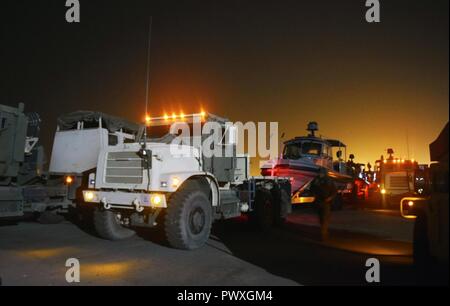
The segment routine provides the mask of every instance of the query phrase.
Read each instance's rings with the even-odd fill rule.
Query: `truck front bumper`
[[[111,191],[87,190],[83,190],[83,198],[86,203],[97,203],[101,204],[107,208],[112,207],[138,209],[147,207],[154,208],[167,208],[167,202],[165,194],[159,193],[139,193],[133,192]]]

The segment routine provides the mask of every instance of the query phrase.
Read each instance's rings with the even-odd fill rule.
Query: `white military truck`
[[[99,153],[102,148],[118,145],[129,142],[135,142],[137,137],[143,133],[143,126],[105,113],[89,111],[78,111],[62,115],[57,120],[57,127],[54,138],[51,157],[48,172],[51,177],[65,176],[68,187],[68,192],[67,196],[71,203],[82,197],[81,189],[87,186],[87,178],[90,173],[95,172]]]
[[[143,137],[141,142],[125,143],[100,149],[96,172],[89,175],[89,184],[87,189],[82,191],[85,205],[95,207],[94,218],[95,229],[102,238],[113,240],[123,239],[134,235],[134,227],[146,227],[163,226],[167,240],[172,247],[183,249],[193,249],[201,247],[209,237],[213,220],[226,219],[248,214],[249,219],[265,231],[273,225],[282,223],[291,209],[290,198],[290,182],[288,178],[262,177],[249,177],[249,157],[236,155],[235,129],[227,126],[227,120],[204,112],[198,114],[152,118],[148,128],[148,137]],[[221,155],[206,156],[202,149],[209,135],[178,137],[182,141],[174,143],[179,131],[175,126],[179,123],[194,129],[196,125],[203,128],[207,122],[214,122],[221,127],[221,143],[210,142],[209,147],[225,153]],[[232,152],[231,156],[225,152]]]

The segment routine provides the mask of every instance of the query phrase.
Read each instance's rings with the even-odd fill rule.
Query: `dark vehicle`
[[[414,262],[420,265],[429,263],[434,261],[447,267],[448,272],[449,244],[449,145],[448,141],[449,133],[449,128],[448,123],[445,127],[436,140],[430,144],[430,156],[432,163],[430,166],[428,180],[424,187],[423,196],[419,197],[406,197],[402,199],[400,204],[402,215],[406,218],[415,218],[414,237]]]
[[[371,198],[382,208],[398,208],[399,202],[404,196],[420,196],[424,191],[423,185],[425,181],[425,177],[428,170],[426,165],[419,165],[418,162],[413,159],[403,159],[394,157],[394,153],[393,149],[387,149],[389,156],[390,157],[377,160],[375,166],[375,172],[373,186],[371,194]]]
[[[17,108],[0,105],[0,218],[22,217],[26,213],[31,213],[40,216],[38,220],[44,223],[51,223],[61,220],[54,213],[61,209],[67,208],[70,203],[67,199],[67,187],[64,176],[60,176],[50,179],[44,169],[46,161],[43,147],[39,144],[39,132],[40,116],[35,113],[24,114],[24,106],[21,102]]]

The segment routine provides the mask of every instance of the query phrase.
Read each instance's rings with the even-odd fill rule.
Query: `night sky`
[[[38,111],[43,119],[42,132],[43,143],[50,149],[58,115],[81,109],[102,111],[137,121],[143,119],[144,111],[148,16],[153,15],[151,70],[150,115],[173,111],[196,112],[201,108],[236,121],[280,121],[280,132],[286,132],[286,138],[303,135],[308,121],[317,120],[323,136],[341,139],[360,162],[372,162],[392,146],[399,157],[407,157],[407,135],[409,135],[410,157],[428,164],[428,144],[433,141],[448,120],[449,104],[449,66],[448,0],[420,1],[381,0],[381,23],[371,25],[365,21],[365,0],[325,1],[243,1],[143,1],[81,0],[81,24],[70,24],[65,21],[65,0],[39,1],[14,0],[1,5],[1,103],[11,105],[24,101],[27,111]]]

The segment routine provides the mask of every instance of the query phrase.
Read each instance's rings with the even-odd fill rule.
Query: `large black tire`
[[[414,264],[419,267],[423,267],[428,265],[431,261],[430,246],[428,235],[428,223],[426,213],[420,212],[417,216],[414,226],[413,235],[413,254]]]
[[[94,213],[94,223],[95,229],[97,233],[100,237],[105,239],[114,241],[126,239],[131,237],[135,235],[135,231],[131,229],[125,227],[121,225],[116,212],[109,210],[97,209]]]
[[[164,228],[167,240],[172,247],[185,250],[192,250],[202,247],[207,241],[210,235],[212,223],[212,210],[211,203],[207,194],[199,188],[199,185],[195,181],[188,182],[170,197],[165,216]]]
[[[260,230],[265,232],[270,230],[273,226],[275,222],[274,218],[275,210],[273,198],[269,190],[263,189],[259,189],[256,191],[255,202],[255,206],[253,211],[251,212],[250,217],[251,222]]]

